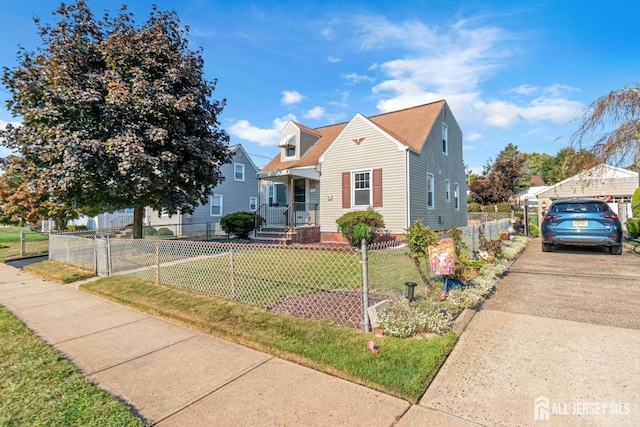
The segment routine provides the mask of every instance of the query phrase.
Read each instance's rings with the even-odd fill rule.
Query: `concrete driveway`
[[[470,322],[466,331],[418,405],[411,408],[397,425],[411,425],[428,414],[438,414],[444,425],[512,425],[640,426],[640,256],[625,249],[622,256],[613,256],[598,248],[559,248],[550,253],[542,253],[540,239],[533,239],[525,251],[512,266],[507,276],[500,281],[496,290]]]

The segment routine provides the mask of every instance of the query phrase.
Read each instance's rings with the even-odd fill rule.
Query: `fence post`
[[[110,242],[110,238],[107,236],[105,239],[105,244],[106,268],[106,272],[107,278],[111,276],[111,263]]]
[[[24,235],[24,231],[20,231],[20,256],[23,257],[24,255],[25,250],[24,249],[25,244]]]
[[[155,243],[156,266],[156,285],[160,285],[160,252],[159,248],[160,242],[156,240]]]
[[[364,332],[367,333],[371,332],[370,325],[368,310],[369,305],[368,286],[368,270],[367,247],[367,243],[365,239],[362,239],[361,244],[362,262],[362,271],[363,293],[363,320]]]
[[[234,255],[233,246],[231,243],[230,250],[230,279],[232,291],[232,297],[233,301],[237,301],[237,292],[236,287],[235,272]]]
[[[94,236],[93,240],[94,242],[93,248],[94,250],[94,258],[93,256],[94,264],[94,273],[97,277],[98,273],[98,243],[97,236]]]

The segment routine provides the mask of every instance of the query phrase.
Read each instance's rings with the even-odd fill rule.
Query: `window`
[[[442,148],[443,154],[448,155],[448,129],[446,124],[442,122]]]
[[[241,163],[234,163],[234,180],[237,181],[244,181],[245,179],[245,165]]]
[[[222,216],[223,199],[223,195],[212,195],[214,196],[210,196],[210,215],[213,216]]]
[[[450,202],[450,192],[451,188],[450,184],[450,180],[446,180],[445,185],[445,198],[446,202]]]
[[[454,183],[454,194],[455,210],[458,211],[460,210],[459,193],[459,185],[458,183]]]
[[[267,187],[267,201],[270,206],[286,206],[286,185],[282,183],[275,183]]]
[[[428,209],[432,209],[435,207],[434,198],[434,175],[428,172],[427,177],[427,205]]]
[[[286,149],[285,156],[288,157],[295,157],[296,153],[296,149],[295,146],[287,146]]]
[[[371,192],[370,171],[358,171],[353,173],[353,206],[371,206]]]
[[[257,209],[257,204],[258,200],[257,197],[250,197],[249,200],[249,210],[252,211],[256,211]]]

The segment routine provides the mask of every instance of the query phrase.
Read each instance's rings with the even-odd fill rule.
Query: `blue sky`
[[[214,98],[227,98],[227,105],[221,117],[222,126],[230,134],[232,145],[241,142],[259,168],[278,152],[276,145],[281,128],[290,119],[311,127],[350,120],[356,112],[368,116],[446,98],[464,133],[464,161],[468,167],[478,172],[510,142],[522,151],[554,154],[566,144],[578,125],[583,109],[598,97],[614,89],[638,83],[640,32],[637,25],[640,1],[549,0],[545,1],[337,1],[290,1],[138,0],[128,2],[137,23],[145,21],[153,5],[177,11],[182,25],[190,28],[189,38],[192,49],[202,47],[207,80],[219,79]],[[52,22],[52,12],[60,2],[47,0],[21,1],[1,0],[0,66],[14,67],[18,44],[33,52],[40,41],[31,17],[38,16],[43,22]],[[88,0],[95,16],[101,17],[105,9],[115,14],[123,1]],[[0,126],[20,120],[7,112],[4,102],[9,92],[0,88]],[[0,157],[8,151],[0,147]]]

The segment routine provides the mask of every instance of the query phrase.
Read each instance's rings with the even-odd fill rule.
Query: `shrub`
[[[255,227],[255,214],[248,212],[235,212],[223,216],[220,221],[220,226],[225,233],[234,235],[240,239],[247,239]]]
[[[631,202],[632,208],[632,213],[634,218],[640,218],[640,187],[637,187],[632,196]]]
[[[380,229],[386,227],[382,215],[370,207],[366,210],[360,211],[354,211],[346,213],[336,220],[339,230],[352,247],[360,247],[362,239],[366,240],[367,244],[371,244],[375,241]]]
[[[537,225],[530,223],[529,226],[529,231],[530,237],[535,238],[539,236],[539,228]]]
[[[143,235],[152,236],[154,236],[158,234],[157,230],[154,227],[150,226],[145,226],[143,229]]]
[[[87,226],[85,225],[77,225],[73,224],[67,226],[67,230],[72,231],[87,230]]]
[[[162,227],[158,229],[158,233],[156,233],[160,236],[173,236],[174,234],[170,229],[165,227]]]
[[[640,236],[640,219],[632,219],[626,222],[626,224],[627,230],[630,235],[635,237]]]
[[[472,202],[467,204],[467,211],[470,212],[481,212],[482,210],[481,206],[479,203],[475,202]]]

